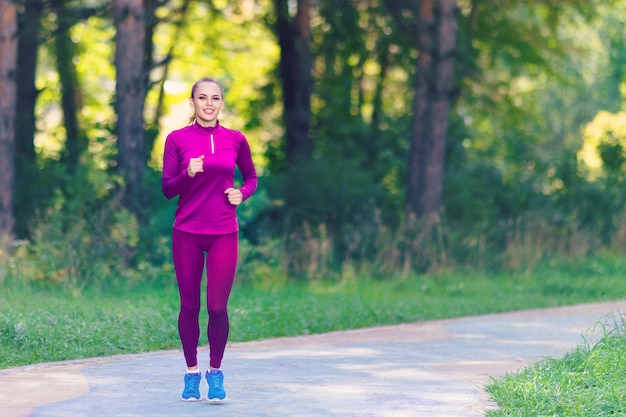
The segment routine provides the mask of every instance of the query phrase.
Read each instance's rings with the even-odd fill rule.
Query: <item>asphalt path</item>
[[[243,417],[247,416],[346,417],[452,417],[480,416],[494,407],[484,389],[491,379],[515,372],[545,357],[560,357],[585,341],[592,342],[602,334],[603,325],[611,326],[622,319],[626,309],[626,301],[619,301],[543,309],[396,325],[314,335],[229,344],[223,364],[228,401],[217,405],[207,402],[184,402],[180,400],[184,368],[182,352],[177,350],[33,365],[0,371],[0,417],[65,417],[206,416]],[[201,366],[208,357],[206,347],[200,350]],[[206,398],[207,385],[203,379],[202,394]]]

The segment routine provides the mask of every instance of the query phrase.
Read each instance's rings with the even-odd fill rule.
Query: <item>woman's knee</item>
[[[209,318],[216,320],[227,318],[228,313],[227,310],[226,306],[209,306],[208,310],[209,314]]]
[[[200,303],[196,302],[181,302],[180,309],[181,313],[185,314],[186,315],[199,315],[200,311]]]

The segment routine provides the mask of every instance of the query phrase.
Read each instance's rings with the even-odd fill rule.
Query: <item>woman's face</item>
[[[198,84],[195,91],[190,99],[190,107],[193,108],[196,116],[196,120],[201,126],[206,127],[215,126],[220,112],[223,108],[224,104],[221,88],[216,83],[207,81]]]

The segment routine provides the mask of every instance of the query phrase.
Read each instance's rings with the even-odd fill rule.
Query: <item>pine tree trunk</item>
[[[420,5],[418,28],[418,36],[419,54],[417,62],[417,70],[412,137],[410,151],[407,199],[407,213],[409,218],[421,219],[428,218],[437,218],[441,209],[444,167],[444,157],[449,120],[449,112],[453,96],[455,79],[454,74],[454,61],[456,50],[457,16],[458,9],[456,0],[423,0]]]
[[[285,158],[288,166],[294,166],[301,161],[310,159],[313,151],[313,141],[309,134],[311,105],[310,101],[313,85],[313,81],[311,72],[312,58],[310,47],[310,18],[311,0],[298,0],[296,15],[292,18],[289,13],[288,0],[276,0],[275,5],[278,19],[276,29],[281,49],[281,55],[279,68],[282,82],[286,144],[285,145]]]
[[[14,128],[15,116],[16,95],[17,35],[17,6],[12,0],[0,0],[0,253],[6,253],[12,242],[14,235],[13,201],[14,197],[14,175],[15,171],[14,160],[15,132]]]
[[[36,163],[34,140],[36,129],[35,107],[39,92],[36,87],[35,80],[38,54],[33,52],[39,49],[41,18],[44,4],[42,0],[25,0],[23,10],[18,17],[18,45],[17,66],[19,70],[16,75],[17,91],[15,130],[15,185],[14,204],[15,232],[17,238],[30,238],[29,226],[36,210],[37,202],[38,169]]]
[[[147,193],[144,191],[143,180],[147,159],[145,145],[144,119],[143,115],[146,92],[146,73],[144,65],[145,11],[142,0],[114,0],[114,9],[115,23],[117,30],[115,59],[116,75],[116,97],[115,108],[117,116],[117,130],[118,152],[117,160],[119,172],[124,180],[124,196],[123,200],[126,207],[137,216],[140,222],[144,219]]]
[[[73,62],[75,51],[69,32],[73,24],[71,16],[66,7],[66,0],[51,0],[52,7],[57,15],[57,25],[54,33],[57,70],[59,75],[62,96],[61,100],[66,136],[65,148],[63,154],[63,161],[70,174],[74,174],[80,162],[81,155],[87,148],[87,140],[80,128],[78,118],[78,110],[80,106],[80,91],[75,66]]]

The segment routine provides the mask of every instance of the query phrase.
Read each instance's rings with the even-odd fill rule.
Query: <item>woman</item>
[[[226,399],[221,364],[229,332],[227,305],[235,276],[238,252],[238,225],[235,208],[252,195],[258,184],[258,179],[247,140],[241,132],[223,127],[217,118],[224,105],[224,92],[220,84],[212,78],[202,78],[193,85],[189,102],[194,113],[188,126],[170,133],[166,139],[163,159],[162,192],[167,199],[178,196],[172,236],[172,253],[180,298],[180,310],[178,320],[178,328],[187,368],[184,378],[184,388],[181,399],[185,401],[196,401],[201,399],[199,388],[202,377],[197,358],[198,343],[200,334],[199,321],[202,276],[205,264],[207,277],[207,295],[206,300],[209,317],[207,333],[210,349],[210,365],[205,375],[209,387],[207,400],[218,402]],[[237,165],[244,180],[240,189],[234,188],[234,172]]]

